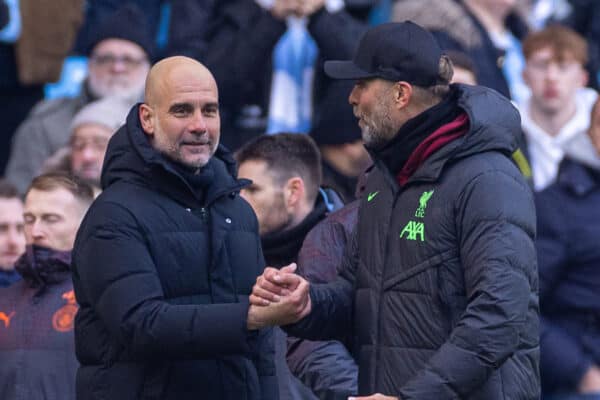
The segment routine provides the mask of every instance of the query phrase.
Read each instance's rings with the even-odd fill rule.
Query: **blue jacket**
[[[593,364],[600,365],[600,248],[600,171],[595,171],[569,160],[564,160],[556,182],[545,190],[535,194],[538,220],[538,236],[536,244],[538,255],[540,283],[540,301],[542,317],[541,332],[541,370],[543,390],[546,394],[558,391],[574,391],[586,370]]]
[[[139,124],[138,107],[133,107],[126,124],[110,140],[102,175],[103,192],[91,207],[79,230],[74,250],[74,287],[80,307],[75,326],[76,352],[81,365],[77,377],[77,399],[187,399],[260,400],[277,398],[271,330],[249,332],[246,328],[249,295],[256,278],[264,268],[256,217],[248,204],[237,193],[248,182],[235,179],[233,158],[221,147],[204,170],[213,170],[213,179],[202,187],[192,187],[166,159],[151,147]]]

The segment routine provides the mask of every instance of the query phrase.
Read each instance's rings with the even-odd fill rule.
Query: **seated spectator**
[[[558,176],[559,166],[565,155],[582,162],[600,167],[600,160],[593,148],[588,132],[592,108],[598,97],[594,90],[585,88],[588,77],[584,67],[587,61],[587,45],[582,37],[568,28],[557,26],[552,26],[528,36],[522,44],[526,61],[523,78],[531,90],[531,95],[528,101],[519,104],[524,134],[532,169],[534,187],[536,191],[543,190],[554,182]]]
[[[87,104],[97,99],[109,96],[120,96],[131,105],[142,98],[146,76],[150,66],[150,58],[153,51],[153,42],[149,34],[147,25],[143,23],[145,17],[139,9],[133,6],[125,6],[104,21],[89,44],[89,75],[85,83],[85,87],[79,97],[58,99],[43,101],[37,105],[16,132],[6,173],[6,177],[23,192],[33,177],[39,173],[46,159],[68,143],[70,136],[69,127],[75,114]]]
[[[0,180],[0,287],[5,287],[10,285],[20,279],[20,275],[14,270],[14,265],[17,260],[23,253],[25,249],[25,237],[23,231],[23,204],[18,192],[14,186],[5,180]]]
[[[107,97],[89,104],[80,110],[73,119],[70,129],[72,133],[68,146],[59,150],[44,165],[44,171],[62,171],[73,175],[92,185],[96,193],[100,190],[100,177],[104,158],[109,140],[119,127],[124,124],[130,107],[125,101],[117,97]]]
[[[23,278],[8,288],[0,289],[0,387],[0,397],[4,400],[43,400],[52,399],[75,400],[75,378],[78,364],[75,355],[73,328],[74,318],[78,308],[73,292],[71,276],[71,252],[78,227],[93,198],[93,191],[87,184],[60,174],[49,174],[35,178],[27,192],[24,209],[25,233],[27,244],[26,252],[17,262],[15,267]]]
[[[355,195],[358,177],[371,162],[369,155],[363,143],[359,126],[350,106],[346,100],[352,89],[353,82],[334,82],[324,98],[319,108],[315,110],[315,123],[310,134],[319,147],[321,154],[323,178],[321,186],[333,188],[342,198],[345,204],[356,199]]]

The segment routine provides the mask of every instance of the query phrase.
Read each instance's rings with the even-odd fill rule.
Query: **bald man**
[[[218,92],[213,75],[201,64],[184,56],[163,59],[151,69],[147,78],[144,103],[132,108],[124,127],[118,130],[109,143],[101,179],[103,191],[90,209],[77,236],[73,258],[75,295],[80,305],[75,324],[77,356],[81,364],[77,377],[77,399],[225,399],[276,399],[277,395],[271,330],[247,330],[248,298],[256,278],[264,268],[256,217],[247,203],[239,197],[239,192],[248,182],[236,178],[234,161],[226,150],[219,146],[220,126]]]

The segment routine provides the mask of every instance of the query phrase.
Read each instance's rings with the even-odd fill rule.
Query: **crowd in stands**
[[[117,158],[126,134],[111,140],[119,129],[137,117],[137,107],[148,100],[147,76],[155,62],[180,54],[201,62],[213,75],[217,85],[221,143],[234,153],[237,177],[253,181],[240,194],[256,214],[261,254],[268,266],[280,268],[296,262],[298,273],[315,283],[331,282],[340,270],[342,256],[358,217],[359,207],[372,162],[349,98],[356,81],[334,81],[323,72],[326,60],[350,59],[367,28],[389,21],[413,21],[431,32],[454,65],[453,85],[485,85],[511,100],[521,119],[521,142],[512,159],[531,186],[536,206],[540,325],[539,332],[541,391],[544,400],[600,399],[600,97],[600,1],[578,0],[51,0],[0,0],[0,267],[0,399],[75,399],[76,356],[73,323],[78,307],[71,275],[72,251],[78,229],[94,198],[130,167]],[[359,380],[352,335],[328,342],[298,339],[275,328],[275,358],[280,399],[341,399],[356,394]],[[74,58],[83,58],[84,79],[63,75]],[[71,96],[51,97],[44,88],[55,82],[69,86]],[[113,156],[109,172],[104,158],[108,150]],[[100,260],[112,260],[111,255],[87,254]],[[135,165],[140,174],[149,174],[147,167]],[[79,357],[91,357],[95,349],[87,349]],[[160,246],[177,245],[172,236]],[[92,339],[104,344],[100,334]],[[177,263],[164,255],[165,263]]]

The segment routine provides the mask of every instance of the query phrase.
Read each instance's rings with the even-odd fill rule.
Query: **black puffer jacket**
[[[533,241],[535,234],[535,212],[532,193],[509,155],[516,149],[520,129],[518,112],[497,92],[481,87],[458,86],[458,106],[466,112],[469,120],[469,131],[435,152],[419,167],[402,188],[386,166],[379,162],[368,178],[367,190],[361,201],[358,225],[345,258],[341,279],[330,285],[312,285],[313,313],[288,330],[293,334],[317,338],[353,331],[359,372],[359,392],[364,395],[376,392],[398,396],[403,400],[456,400],[539,399],[539,331],[536,256]]]
[[[77,377],[78,399],[235,399],[260,400],[277,398],[271,331],[247,332],[246,327],[249,294],[256,278],[264,268],[256,217],[247,203],[237,195],[244,182],[236,180],[233,173],[233,161],[222,147],[208,164],[215,174],[212,182],[202,190],[205,201],[198,200],[199,189],[190,186],[171,164],[150,146],[139,124],[138,107],[134,107],[126,123],[109,142],[102,178],[104,191],[91,207],[78,233],[74,251],[74,286],[80,306],[75,328],[77,356],[81,364]]]

